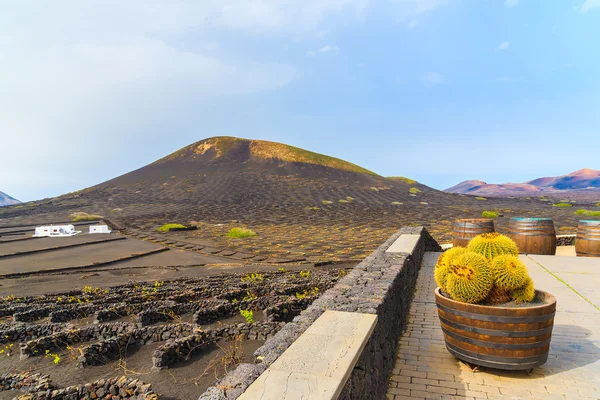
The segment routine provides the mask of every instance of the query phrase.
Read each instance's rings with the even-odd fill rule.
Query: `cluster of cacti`
[[[508,302],[512,300],[518,303],[529,302],[535,298],[535,288],[524,264],[518,257],[518,247],[509,237],[496,233],[489,233],[480,235],[472,239],[467,248],[455,247],[447,251],[440,256],[434,272],[434,277],[439,287],[457,301],[469,303],[479,303],[498,304]]]

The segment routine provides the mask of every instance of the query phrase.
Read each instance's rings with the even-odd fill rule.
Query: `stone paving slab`
[[[377,322],[377,316],[372,314],[344,312],[327,310],[240,396],[239,400],[259,399],[264,400],[298,400],[302,399],[321,400],[333,400],[338,398]]]
[[[386,253],[405,253],[412,254],[416,245],[420,239],[420,235],[402,234],[386,251]]]
[[[583,294],[596,294],[600,289],[600,259],[589,259],[540,256],[521,256],[536,284],[536,288],[550,292],[557,298],[557,311],[548,362],[528,375],[526,371],[511,372],[482,368],[475,372],[447,352],[439,322],[433,292],[436,286],[433,277],[433,268],[440,253],[427,253],[418,279],[416,293],[412,304],[408,328],[399,340],[396,364],[389,382],[387,398],[392,400],[411,399],[525,399],[600,400],[600,305],[593,296],[588,297]],[[577,278],[579,272],[584,272],[587,279]],[[563,283],[555,275],[565,276]]]

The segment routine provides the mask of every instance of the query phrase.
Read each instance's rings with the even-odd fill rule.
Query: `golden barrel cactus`
[[[438,286],[447,292],[446,287],[446,278],[448,274],[449,270],[449,264],[451,260],[455,257],[468,251],[465,247],[454,247],[442,253],[439,258],[434,271],[434,278]]]
[[[513,300],[517,303],[524,303],[533,301],[535,297],[535,290],[534,285],[532,279],[528,277],[525,284],[521,287],[517,289],[512,290],[510,293]]]
[[[491,261],[496,257],[500,255],[505,255],[507,254],[517,256],[519,252],[516,244],[513,240],[506,236],[495,232],[491,233],[487,233],[476,236],[468,243],[468,250],[472,251],[483,256],[488,260]]]
[[[529,276],[525,264],[516,256],[508,254],[495,257],[492,261],[490,265],[495,285],[500,289],[507,290],[513,290],[524,286]]]
[[[449,271],[446,280],[446,287],[447,291],[452,297],[455,300],[467,303],[476,303],[485,299],[488,295],[493,285],[493,279],[488,262],[485,257],[473,252],[466,252],[453,258],[449,264]]]

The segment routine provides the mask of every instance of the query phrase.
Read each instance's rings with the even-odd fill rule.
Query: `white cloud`
[[[497,50],[505,50],[509,48],[510,47],[510,43],[508,41],[504,41],[498,45]]]
[[[510,8],[517,6],[519,4],[519,0],[506,0],[504,4],[508,7],[512,7]]]
[[[440,73],[436,72],[428,72],[430,73],[425,74],[422,79],[424,84],[428,87],[432,87],[444,83],[444,81],[443,77]]]
[[[413,29],[418,25],[418,21],[415,19],[411,19],[407,24],[407,28],[409,29]]]
[[[273,61],[262,61],[227,48],[227,43],[216,40],[222,32],[249,35],[295,35],[323,31],[323,20],[335,15],[352,18],[363,15],[368,0],[263,0],[259,2],[214,0],[169,2],[156,0],[104,0],[39,2],[32,0],[22,0],[18,4],[0,7],[0,154],[3,164],[0,180],[1,189],[24,199],[31,198],[36,186],[52,185],[57,188],[74,190],[90,184],[108,170],[100,158],[89,159],[85,153],[70,150],[92,148],[96,154],[103,154],[107,163],[130,167],[147,160],[148,154],[164,155],[164,149],[181,130],[195,130],[194,139],[211,135],[208,118],[233,112],[233,102],[247,95],[277,90],[296,78],[296,67]],[[24,160],[42,159],[49,154],[57,154],[69,160],[65,165],[40,166]],[[334,52],[338,48],[331,46],[321,52]],[[25,186],[30,187],[23,196],[19,192]]]
[[[340,50],[338,46],[332,45],[326,45],[322,47],[315,51],[309,51],[307,52],[307,56],[311,56],[312,57],[320,53],[338,53]]]
[[[448,4],[448,0],[391,0],[400,7],[400,12],[405,15],[415,15],[422,14],[427,12],[432,11],[440,7]]]
[[[340,48],[334,45],[325,45],[318,50],[319,53],[331,53],[331,52],[335,53],[339,52]]]
[[[583,14],[584,13],[595,8],[600,8],[600,0],[587,0],[580,6],[580,10]]]

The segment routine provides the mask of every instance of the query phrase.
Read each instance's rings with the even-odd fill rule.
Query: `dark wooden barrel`
[[[508,236],[512,238],[517,244],[520,253],[531,254],[555,255],[556,251],[557,241],[553,220],[549,218],[510,218]]]
[[[453,231],[453,247],[459,246],[466,247],[471,239],[476,236],[483,233],[489,233],[494,232],[494,224],[492,219],[482,218],[477,219],[459,219],[454,222]]]
[[[438,287],[435,292],[439,318],[448,351],[460,360],[480,366],[506,370],[527,370],[542,365],[547,361],[556,306],[555,297],[543,291],[536,291],[536,300],[541,300],[537,304],[525,307],[484,306],[464,303],[455,301],[442,295]]]
[[[579,221],[575,245],[576,255],[583,257],[600,257],[600,221],[588,220]]]

